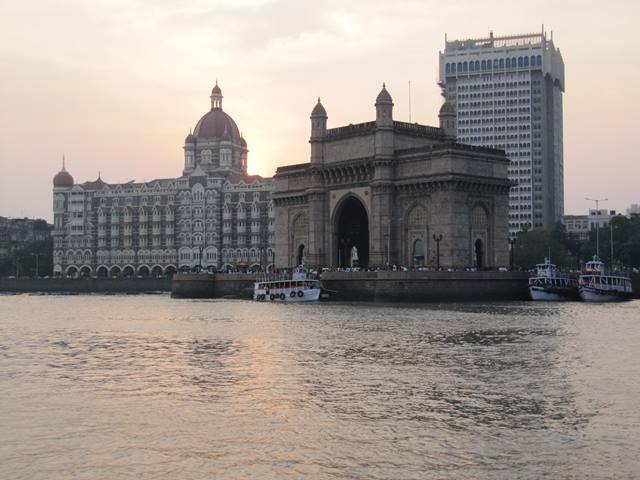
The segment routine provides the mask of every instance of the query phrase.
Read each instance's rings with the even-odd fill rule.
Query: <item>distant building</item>
[[[267,268],[273,260],[274,228],[274,214],[271,199],[273,179],[247,174],[247,144],[234,121],[222,108],[222,93],[217,83],[211,93],[211,109],[197,123],[193,131],[185,139],[183,172],[181,177],[119,184],[108,184],[99,177],[94,181],[76,183],[64,166],[53,179],[54,241],[54,274],[72,276],[153,276],[170,275],[178,270],[234,268]]]
[[[509,177],[515,184],[510,193],[509,204],[509,229],[512,236],[522,229],[552,229],[564,216],[563,123],[564,64],[560,52],[544,31],[540,33],[497,37],[491,33],[489,37],[445,42],[445,50],[439,54],[439,83],[449,109],[455,112],[454,116],[458,142],[468,144],[503,149],[511,161]]]
[[[633,204],[628,208],[626,210],[626,214],[629,218],[630,217],[633,215],[640,215],[640,204]]]
[[[0,257],[8,255],[14,250],[22,248],[33,242],[45,241],[51,234],[51,230],[52,226],[42,219],[14,218],[0,217]]]
[[[565,215],[563,221],[566,233],[580,240],[588,240],[590,231],[596,228],[596,224],[601,228],[607,227],[612,218],[616,216],[616,211],[612,210],[602,209],[598,210],[594,209],[590,209],[588,215]]]
[[[510,183],[507,177],[508,160],[502,150],[458,144],[451,135],[451,114],[445,109],[440,112],[440,128],[393,120],[393,100],[384,85],[375,102],[375,117],[373,121],[327,129],[327,113],[319,99],[311,114],[311,162],[277,168],[273,195],[276,211],[276,262],[278,266],[305,264],[313,266],[360,267],[390,264],[413,266],[435,266],[439,260],[442,265],[454,267],[494,267],[508,264],[508,195]]]
[[[564,215],[564,222],[566,233],[576,239],[583,240],[588,240],[590,231],[589,216],[587,215]]]

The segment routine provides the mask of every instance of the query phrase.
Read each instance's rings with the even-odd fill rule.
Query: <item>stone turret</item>
[[[321,102],[319,97],[318,101],[313,109],[311,115],[311,136],[310,140],[311,148],[311,164],[323,164],[323,139],[326,133],[327,128],[327,113]]]
[[[452,103],[447,100],[441,107],[439,113],[439,124],[440,128],[443,132],[446,137],[455,140],[457,136],[457,121],[455,108]]]
[[[375,154],[377,159],[381,159],[392,156],[394,152],[393,111],[393,101],[391,96],[387,90],[384,82],[382,88],[377,97],[375,102],[376,112]]]

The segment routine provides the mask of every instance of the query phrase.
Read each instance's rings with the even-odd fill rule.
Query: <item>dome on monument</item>
[[[378,95],[376,99],[376,104],[391,104],[393,103],[392,98],[386,88],[386,86],[383,82],[383,86],[382,89]]]
[[[216,81],[211,94],[212,104],[211,110],[202,117],[197,123],[193,132],[193,136],[198,139],[222,138],[239,141],[241,137],[239,130],[234,120],[222,110],[222,92]]]
[[[454,115],[455,115],[455,108],[452,103],[447,100],[441,107],[439,111],[439,115],[449,114]]]
[[[327,117],[327,113],[321,102],[319,97],[317,103],[313,109],[311,115],[313,117]]]
[[[54,176],[53,181],[53,187],[72,187],[74,184],[74,180],[71,174],[66,171],[64,157],[63,155],[63,160],[62,169]]]

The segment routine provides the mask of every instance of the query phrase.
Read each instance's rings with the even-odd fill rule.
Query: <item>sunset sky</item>
[[[409,109],[408,81],[412,87],[412,121],[436,126],[441,97],[437,82],[439,50],[443,50],[445,32],[450,39],[486,36],[491,29],[498,35],[552,30],[566,66],[566,88],[564,99],[565,213],[585,213],[590,204],[583,197],[609,197],[603,207],[624,211],[631,203],[640,203],[640,94],[639,33],[640,3],[627,1],[453,1],[341,1],[197,0],[191,1],[141,0],[43,1],[21,2],[0,0],[0,215],[43,217],[51,221],[51,179],[59,169],[63,152],[75,181],[95,180],[100,170],[106,182],[176,177],[182,172],[184,138],[210,106],[209,93],[217,77],[224,95],[223,109],[232,116],[248,141],[250,173],[272,176],[277,166],[308,161],[309,115],[319,95],[327,110],[329,127],[373,120],[375,98],[384,80],[395,102],[394,118],[407,121]]]

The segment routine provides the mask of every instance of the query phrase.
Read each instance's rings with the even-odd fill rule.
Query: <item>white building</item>
[[[247,175],[247,145],[233,119],[222,110],[222,92],[216,83],[211,95],[211,110],[204,115],[185,139],[183,175],[177,178],[118,184],[108,184],[101,179],[77,184],[64,167],[53,179],[54,241],[54,274],[70,276],[160,276],[193,269],[269,268],[273,260],[274,228],[274,212],[271,197],[273,182],[271,178]]]
[[[509,177],[515,184],[510,193],[509,224],[511,236],[523,229],[540,228],[550,229],[564,217],[562,95],[564,91],[564,65],[560,52],[554,45],[553,39],[542,33],[496,37],[492,33],[487,38],[446,41],[445,50],[439,54],[439,82],[446,100],[445,107],[454,111],[458,142],[504,149],[511,160]]]

